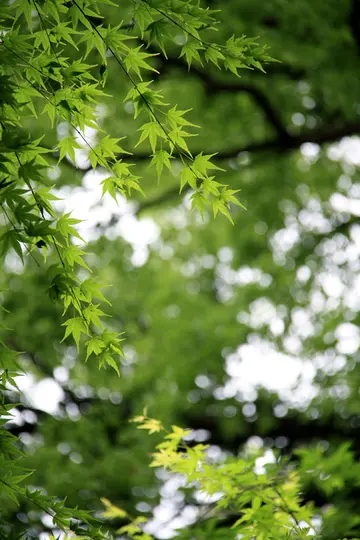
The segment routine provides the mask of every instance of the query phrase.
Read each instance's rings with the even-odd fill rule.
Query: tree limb
[[[262,110],[266,118],[274,128],[278,135],[284,137],[288,135],[286,128],[281,119],[279,114],[274,109],[265,93],[255,85],[238,81],[222,81],[214,79],[209,73],[193,64],[189,73],[198,77],[203,82],[207,95],[215,95],[223,92],[230,93],[240,93],[244,92],[248,93]],[[161,52],[144,43],[151,52],[158,54],[157,60],[161,62],[160,72],[160,76],[164,75],[172,66],[188,72],[189,68],[184,60],[175,56],[168,56],[166,59]]]
[[[209,148],[204,151],[205,154],[210,154],[217,153],[212,160],[221,161],[235,159],[242,153],[254,154],[265,153],[271,151],[282,153],[286,153],[300,148],[302,144],[311,143],[321,145],[329,143],[333,143],[345,137],[360,134],[360,120],[347,122],[324,126],[295,135],[287,134],[286,137],[279,136],[256,142],[251,143],[235,148],[218,152],[213,148]],[[138,214],[148,209],[159,205],[169,201],[175,198],[179,195],[179,188],[177,186],[166,191],[156,198],[147,200],[139,205],[135,213]],[[123,154],[119,156],[123,161],[142,162],[151,159],[148,152],[129,155]],[[74,169],[75,167],[70,161],[64,160],[63,164]],[[80,169],[84,173],[88,172],[92,167]],[[185,187],[182,192],[183,194],[191,188]],[[173,153],[174,157],[178,157],[177,153]]]
[[[353,36],[357,46],[359,52],[360,54],[360,0],[353,0],[352,3],[352,7],[349,19],[349,21]]]
[[[310,130],[298,135],[290,135],[286,138],[278,137],[256,143],[252,143],[236,148],[227,151],[219,152],[214,156],[214,160],[219,160],[236,159],[242,153],[254,154],[255,153],[273,151],[283,153],[291,151],[300,148],[302,144],[309,142],[320,145],[335,142],[343,137],[355,135],[360,133],[360,120],[353,122],[348,122],[340,125],[324,126],[316,130]],[[157,197],[144,202],[139,205],[136,212],[138,214],[150,208],[168,201],[176,197],[179,192],[178,185]],[[204,153],[209,154],[214,153],[214,149],[209,149]],[[183,189],[182,193],[186,193],[190,189],[188,186]]]
[[[183,423],[192,429],[206,429],[210,434],[207,444],[217,445],[236,454],[241,446],[252,436],[275,439],[284,436],[287,440],[287,445],[284,451],[288,452],[295,447],[321,440],[342,442],[352,440],[354,452],[359,456],[360,450],[360,430],[355,416],[349,418],[345,422],[334,414],[314,420],[302,417],[297,411],[292,411],[285,417],[273,423],[266,429],[257,422],[239,423],[239,430],[234,429],[231,434],[225,435],[221,426],[221,419],[217,417],[184,413]]]
[[[297,135],[291,135],[289,134],[285,137],[276,137],[261,141],[251,143],[235,148],[229,150],[217,151],[213,148],[204,149],[203,154],[211,154],[216,153],[213,160],[221,161],[236,158],[242,153],[248,153],[252,154],[273,151],[283,153],[300,148],[302,144],[309,142],[320,145],[335,142],[344,137],[352,136],[360,134],[360,120],[358,121],[339,123],[333,125],[323,126],[317,129],[305,131]],[[121,154],[117,156],[124,162],[139,162],[148,161],[152,156],[147,152],[132,154]],[[80,169],[76,167],[69,161],[64,160],[62,164],[85,173],[93,169],[90,167]],[[180,156],[175,151],[172,156],[176,158]],[[195,149],[192,153],[196,153]]]

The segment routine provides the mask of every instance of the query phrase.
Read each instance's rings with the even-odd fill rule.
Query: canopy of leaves
[[[360,1],[209,0],[203,3],[180,0],[17,0],[0,5],[0,251],[2,255],[0,337],[1,430],[0,435],[0,538],[132,538],[226,539],[359,538],[360,371],[359,366],[360,253],[359,122]]]

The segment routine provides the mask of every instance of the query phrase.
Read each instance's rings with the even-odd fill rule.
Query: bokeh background
[[[360,77],[360,1],[262,0],[208,0],[209,7],[221,9],[218,41],[233,35],[259,36],[259,43],[270,45],[270,54],[280,62],[267,65],[266,72],[243,70],[240,78],[195,64],[189,73],[176,45],[169,43],[167,61],[161,52],[152,62],[160,73],[155,79],[168,101],[183,109],[193,109],[188,118],[201,127],[190,148],[216,154],[217,164],[227,170],[219,176],[237,190],[247,210],[232,208],[233,223],[204,213],[204,219],[190,211],[190,192],[178,193],[178,164],[158,182],[148,165],[146,145],[136,148],[134,158],[147,198],[135,194],[132,200],[101,198],[100,180],[107,174],[101,170],[91,171],[85,150],[77,152],[77,169],[70,159],[58,166],[55,154],[48,175],[59,197],[58,208],[84,220],[78,227],[87,244],[87,261],[101,281],[109,285],[105,292],[111,303],[112,326],[126,335],[120,380],[112,370],[100,370],[76,351],[69,339],[62,343],[61,312],[46,294],[44,273],[27,260],[24,267],[15,254],[8,254],[0,282],[10,328],[9,345],[24,352],[20,359],[28,374],[18,381],[25,394],[9,429],[20,437],[27,454],[27,465],[37,470],[30,482],[59,497],[67,496],[68,503],[99,511],[101,496],[128,510],[153,517],[147,530],[159,538],[171,538],[178,526],[195,521],[202,497],[182,491],[182,479],[148,469],[153,442],[128,420],[147,406],[150,414],[163,422],[192,428],[190,440],[208,443],[214,460],[225,453],[237,454],[246,444],[265,449],[260,465],[282,454],[302,463],[298,448],[313,447],[315,452],[338,452],[338,467],[348,467],[348,475],[326,472],[316,480],[308,481],[305,472],[311,465],[303,464],[303,499],[313,501],[320,508],[334,504],[342,515],[329,520],[323,534],[329,540],[360,532],[353,517],[359,498],[359,481],[354,473],[360,448],[359,344],[360,270]],[[111,58],[106,90],[112,95],[99,109],[102,127],[113,137],[126,137],[126,148],[133,150],[141,120],[134,122],[132,103],[123,101],[129,89],[127,81]],[[51,519],[25,507],[8,509],[15,519],[29,524],[35,538],[48,538]],[[34,136],[45,134],[49,146],[68,134],[70,128],[64,122],[54,134],[42,118],[28,126]],[[104,6],[103,13],[112,22],[132,19],[132,3],[124,0],[118,9]],[[349,440],[354,453],[350,460],[343,444]],[[89,63],[100,64],[95,52]],[[86,134],[96,139],[96,132]]]

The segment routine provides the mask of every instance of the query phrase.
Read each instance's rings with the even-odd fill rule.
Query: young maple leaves
[[[148,113],[149,120],[138,129],[141,133],[136,147],[144,142],[148,141],[152,151],[152,158],[149,165],[156,168],[158,180],[165,169],[172,171],[172,160],[178,159],[182,165],[180,172],[180,194],[185,187],[193,189],[192,202],[192,208],[197,209],[202,215],[206,207],[212,207],[214,216],[219,212],[224,214],[232,222],[229,208],[231,203],[244,208],[234,195],[240,190],[231,190],[225,185],[215,180],[215,176],[209,176],[208,171],[214,170],[225,171],[210,161],[216,154],[204,156],[202,152],[193,157],[187,143],[187,139],[196,135],[186,130],[186,128],[198,127],[184,117],[191,110],[178,110],[177,105],[167,110],[163,110],[164,104],[160,92],[152,93],[149,82],[145,84],[146,97],[140,90],[135,88],[131,90],[125,99],[131,98],[134,103],[134,116],[137,117],[141,109]],[[157,105],[155,114],[150,103],[156,101]]]
[[[81,239],[76,229],[78,221],[68,214],[58,217],[52,206],[54,196],[49,189],[43,187],[42,170],[49,166],[43,155],[51,150],[40,145],[40,140],[23,140],[19,134],[11,141],[12,126],[21,126],[24,113],[36,117],[39,113],[47,115],[53,127],[65,121],[69,126],[68,134],[60,139],[55,148],[59,155],[59,162],[67,158],[76,164],[76,151],[86,148],[92,168],[102,167],[111,173],[101,182],[103,195],[107,193],[116,200],[118,192],[127,197],[134,190],[141,192],[140,179],[134,172],[133,165],[121,157],[129,153],[121,142],[122,138],[112,137],[102,131],[97,120],[96,106],[106,98],[103,88],[108,70],[108,62],[112,57],[112,70],[118,67],[131,86],[123,101],[133,101],[135,118],[144,115],[137,145],[147,143],[151,149],[148,166],[155,168],[158,179],[165,171],[179,174],[179,191],[192,190],[192,206],[202,214],[211,207],[215,217],[220,212],[231,220],[230,208],[232,204],[242,206],[236,197],[236,192],[214,177],[214,172],[224,172],[213,160],[215,155],[198,154],[193,156],[187,142],[197,127],[186,117],[190,111],[166,104],[160,91],[153,88],[152,81],[142,80],[146,73],[157,72],[151,62],[155,55],[147,52],[138,42],[139,34],[144,41],[156,44],[166,57],[166,46],[169,41],[178,46],[180,32],[182,39],[178,57],[185,57],[190,69],[193,62],[207,62],[237,74],[240,68],[261,68],[261,63],[271,60],[253,40],[243,37],[229,39],[223,46],[208,41],[202,36],[216,26],[215,12],[188,0],[134,0],[134,24],[127,27],[122,23],[111,26],[102,21],[100,3],[118,7],[110,0],[88,2],[81,0],[43,2],[23,0],[16,0],[3,12],[12,22],[3,38],[1,73],[4,103],[8,106],[2,113],[1,143],[5,152],[0,173],[0,199],[10,229],[2,235],[2,253],[12,249],[23,259],[24,247],[33,256],[34,250],[41,249],[45,257],[50,253],[58,257],[58,262],[49,269],[49,293],[53,299],[61,301],[66,317],[64,339],[72,336],[78,348],[84,340],[87,358],[91,355],[97,357],[100,366],[108,364],[118,371],[116,355],[121,353],[120,343],[122,338],[106,329],[102,321],[105,315],[96,299],[103,301],[96,286],[84,292],[86,280],[81,282],[78,277],[79,266],[91,271],[84,260],[84,252],[73,240]],[[91,144],[84,134],[87,128],[96,129],[97,141]],[[63,51],[70,47],[76,54],[71,63]],[[96,64],[98,54],[101,64],[101,74]],[[87,58],[91,55],[93,63],[88,65]]]
[[[219,460],[210,459],[208,452],[209,445],[197,444],[189,445],[185,442],[191,431],[174,425],[168,431],[158,419],[149,418],[146,407],[142,414],[133,418],[139,429],[145,430],[150,434],[157,433],[164,434],[160,443],[156,444],[156,450],[152,455],[151,467],[162,468],[172,473],[183,477],[186,490],[194,490],[202,494],[203,504],[195,526],[191,531],[194,538],[202,537],[207,528],[206,517],[210,509],[212,519],[217,531],[223,531],[225,538],[242,538],[249,540],[256,538],[267,540],[288,540],[294,536],[301,540],[306,540],[312,527],[313,512],[311,504],[302,504],[299,495],[299,479],[293,469],[288,467],[287,461],[278,460],[276,464],[272,464],[263,472],[257,472],[256,459],[261,455],[260,451],[246,451],[237,456],[224,456]],[[144,518],[133,519],[121,509],[114,507],[108,500],[103,500],[105,511],[102,515],[109,518],[120,517],[131,521],[127,524],[117,532],[126,532],[131,539],[144,539]],[[231,516],[233,524],[230,528],[227,524],[221,530],[221,521]]]
[[[124,99],[133,101],[135,118],[141,113],[145,114],[138,145],[148,141],[152,154],[150,163],[160,177],[165,170],[171,170],[175,160],[181,161],[180,190],[190,187],[193,191],[193,206],[201,212],[209,206],[230,218],[229,207],[231,203],[238,204],[234,192],[208,174],[221,169],[210,161],[213,156],[200,154],[193,157],[187,143],[195,126],[185,116],[188,112],[166,105],[159,91],[152,88],[151,82],[141,80],[146,73],[156,71],[150,62],[153,56],[138,44],[138,34],[157,45],[166,57],[166,40],[176,43],[180,27],[184,40],[179,55],[186,58],[187,63],[207,61],[236,73],[238,68],[256,66],[256,61],[267,61],[260,51],[256,52],[249,40],[230,41],[223,47],[205,42],[199,34],[215,24],[213,12],[187,0],[133,0],[135,24],[129,26],[137,35],[130,35],[121,23],[111,27],[102,22],[100,4],[119,6],[110,0],[16,0],[0,4],[1,39],[0,86],[0,206],[4,216],[5,230],[0,239],[2,256],[12,249],[23,260],[26,251],[39,266],[37,258],[40,249],[44,257],[51,256],[55,262],[47,268],[46,279],[51,300],[60,302],[65,316],[63,341],[71,337],[78,348],[84,342],[86,360],[93,355],[101,367],[108,365],[118,372],[122,337],[105,326],[103,322],[106,316],[100,305],[107,302],[100,289],[100,284],[92,277],[81,278],[80,268],[90,272],[77,241],[82,240],[76,228],[79,221],[69,214],[59,215],[52,206],[56,197],[48,186],[45,172],[49,165],[44,155],[57,150],[60,163],[67,158],[76,165],[76,151],[84,147],[88,149],[88,158],[93,168],[100,166],[112,174],[102,182],[103,194],[108,193],[115,199],[118,192],[126,196],[134,189],[140,191],[140,178],[131,171],[133,165],[123,161],[121,156],[129,152],[118,143],[122,140],[103,133],[98,125],[96,107],[107,97],[104,92],[109,58],[116,61],[132,87]],[[91,516],[79,510],[66,508],[63,502],[44,495],[41,491],[28,490],[17,485],[27,475],[16,461],[3,459],[4,472],[0,492],[16,502],[18,497],[25,498],[51,516],[56,527],[67,534],[70,528],[77,538],[108,539],[109,535],[91,525]],[[204,450],[198,446],[182,457],[177,450],[180,441],[187,432],[174,427],[154,456],[153,466],[164,466],[190,475],[196,473],[196,466],[204,457]],[[39,115],[46,115],[52,128],[65,122],[69,128],[67,136],[62,137],[54,149],[41,145],[41,139],[32,140],[22,128],[28,124],[29,116],[35,122]],[[1,342],[0,352],[2,389],[12,384],[17,372],[16,355]],[[148,540],[149,536],[141,531],[142,518],[137,518],[118,532],[134,538]],[[4,456],[13,455],[20,451],[10,438],[2,437]],[[155,433],[163,428],[158,421],[143,418],[141,427]],[[96,129],[98,136],[96,144],[90,143],[83,134],[87,128]],[[124,513],[104,499],[109,516],[124,517]],[[2,405],[6,415],[11,406]],[[90,54],[94,63],[86,63]]]
[[[207,207],[211,206],[215,217],[219,211],[231,220],[229,209],[231,204],[243,207],[235,196],[238,191],[229,188],[208,175],[208,170],[223,170],[210,162],[211,157],[200,154],[194,158],[189,149],[186,139],[195,135],[185,130],[185,126],[196,127],[184,117],[188,111],[180,111],[175,107],[167,109],[160,92],[152,90],[150,81],[142,81],[142,70],[156,71],[148,61],[152,57],[157,55],[144,53],[142,47],[131,47],[125,43],[130,37],[122,31],[122,25],[116,26],[116,33],[110,26],[106,29],[102,26],[95,27],[88,21],[86,26],[89,37],[86,56],[94,46],[101,55],[106,69],[107,60],[106,47],[125,73],[133,86],[124,101],[133,100],[135,119],[143,110],[149,118],[139,129],[141,133],[136,146],[147,141],[153,151],[150,166],[155,167],[159,178],[165,169],[172,171],[172,159],[181,160],[183,167],[180,173],[180,192],[186,185],[194,191],[192,198],[192,206],[202,214]],[[171,2],[151,0],[136,0],[134,11],[134,24],[131,28],[140,30],[142,39],[146,38],[149,44],[155,42],[166,57],[165,40],[177,41],[170,31],[181,30],[185,41],[180,53],[180,57],[185,56],[190,69],[193,60],[202,63],[202,56],[199,52],[204,51],[203,58],[220,69],[220,60],[225,68],[238,75],[238,68],[261,68],[260,58],[263,62],[271,61],[270,57],[265,54],[266,48],[260,48],[254,40],[245,37],[229,39],[224,46],[204,41],[199,33],[203,30],[212,30],[216,22],[213,11],[203,8],[188,1]],[[130,164],[123,168],[120,174],[111,169],[112,175],[103,181],[103,194],[108,193],[116,200],[117,191],[124,194],[133,188],[141,191],[138,180],[129,170]],[[90,151],[92,167],[101,164],[96,155]],[[111,141],[106,144],[102,143],[104,152],[109,152]],[[118,155],[125,152],[122,148],[117,148]],[[82,10],[82,18],[86,17],[86,13]],[[138,77],[138,81],[133,78],[134,74]],[[103,153],[101,157],[110,157]]]

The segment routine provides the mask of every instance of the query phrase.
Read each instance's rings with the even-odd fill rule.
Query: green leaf
[[[206,48],[205,55],[204,54],[206,62],[211,62],[217,66],[220,70],[219,61],[220,60],[225,60],[225,56],[218,49],[213,46],[210,46]]]
[[[190,70],[191,65],[193,61],[194,60],[198,61],[202,66],[202,63],[201,58],[199,52],[199,51],[204,50],[204,46],[200,43],[198,41],[192,40],[188,40],[182,48],[181,52],[180,57],[185,56],[186,61],[188,65],[188,69]]]
[[[163,138],[167,136],[164,133],[163,129],[159,123],[155,121],[150,121],[150,122],[143,124],[139,130],[142,131],[138,143],[134,146],[136,147],[147,139],[149,139],[150,144],[153,152],[154,153],[156,149],[157,138],[159,137]]]
[[[70,217],[72,212],[65,214],[58,219],[56,226],[56,228],[67,241],[70,235],[75,237],[83,241],[84,241],[80,235],[77,230],[72,226],[82,222],[80,220]]]
[[[180,149],[180,154],[183,149],[189,157],[192,157],[189,149],[185,140],[185,138],[191,137],[196,135],[184,131],[179,126],[169,131],[168,136],[169,144],[172,152],[175,149]]]
[[[164,166],[171,171],[171,164],[170,159],[173,159],[173,156],[165,150],[160,149],[154,153],[152,159],[150,163],[151,166],[155,166],[157,171],[158,179],[159,179],[162,173]]]
[[[196,191],[191,197],[192,204],[191,207],[193,209],[197,209],[201,215],[202,216],[204,215],[204,211],[207,204],[207,201],[203,194],[199,191]]]
[[[148,6],[144,3],[139,3],[136,8],[134,14],[135,21],[138,26],[140,30],[141,36],[143,39],[144,33],[147,28],[153,21],[153,19],[149,10]]]
[[[81,250],[75,245],[68,245],[62,249],[62,258],[65,264],[71,268],[73,268],[75,264],[77,264],[85,268],[90,272],[92,272],[88,266],[84,261],[82,257],[85,253],[85,252]]]
[[[214,164],[210,162],[210,159],[216,154],[207,155],[203,155],[203,151],[196,156],[193,164],[193,168],[200,177],[206,177],[208,169],[209,170],[219,170],[223,171],[225,170],[221,168]]]
[[[212,204],[214,217],[216,217],[217,213],[219,212],[223,214],[228,218],[231,223],[233,223],[233,221],[227,207],[226,208],[226,203],[220,198],[216,199],[212,202]]]
[[[94,354],[95,356],[99,356],[105,347],[105,344],[103,340],[99,337],[95,336],[96,337],[93,337],[89,340],[86,343],[87,350],[86,359],[87,360],[91,354]]]
[[[180,175],[181,177],[180,190],[180,194],[185,185],[189,184],[192,189],[196,190],[197,188],[197,178],[195,173],[192,167],[190,166],[185,166],[181,171]]]
[[[99,359],[99,367],[103,367],[106,364],[113,368],[120,377],[120,372],[118,364],[114,359],[109,353],[104,352],[98,357]]]
[[[130,49],[125,58],[125,64],[126,68],[129,72],[134,71],[139,78],[142,79],[141,73],[140,69],[150,70],[159,73],[156,69],[149,65],[145,60],[154,56],[157,56],[157,54],[149,54],[141,52],[142,46],[132,49]]]
[[[97,298],[110,305],[110,303],[103,294],[100,289],[101,285],[93,278],[89,278],[81,283],[80,288],[81,292],[84,296],[88,302],[91,302],[93,298]]]
[[[2,256],[8,252],[10,248],[13,248],[22,261],[24,262],[22,249],[20,244],[21,240],[21,235],[16,229],[11,229],[2,235],[0,239],[1,253]]]
[[[101,181],[102,189],[102,197],[107,193],[117,202],[117,194],[116,192],[118,187],[117,184],[118,180],[115,176],[111,176]]]
[[[184,119],[184,115],[191,111],[193,109],[183,110],[178,110],[176,104],[174,107],[168,110],[166,114],[167,118],[167,121],[170,126],[171,129],[175,129],[179,126],[189,126],[196,127],[200,127],[190,122],[185,118]]]
[[[83,311],[83,315],[88,324],[93,324],[98,327],[102,329],[102,327],[103,327],[101,322],[100,317],[105,316],[105,314],[100,308],[99,310],[99,305],[95,305],[91,304],[90,305],[86,307]]]
[[[75,161],[75,149],[80,149],[82,148],[80,144],[76,141],[76,137],[74,136],[69,136],[60,140],[56,148],[60,149],[59,159],[59,163],[66,155],[70,155],[69,156],[74,163]]]
[[[79,350],[79,346],[80,340],[82,334],[89,335],[89,331],[87,326],[83,318],[79,317],[75,317],[67,320],[61,325],[66,327],[65,334],[62,340],[63,341],[72,334],[72,336],[75,342],[78,350]]]

